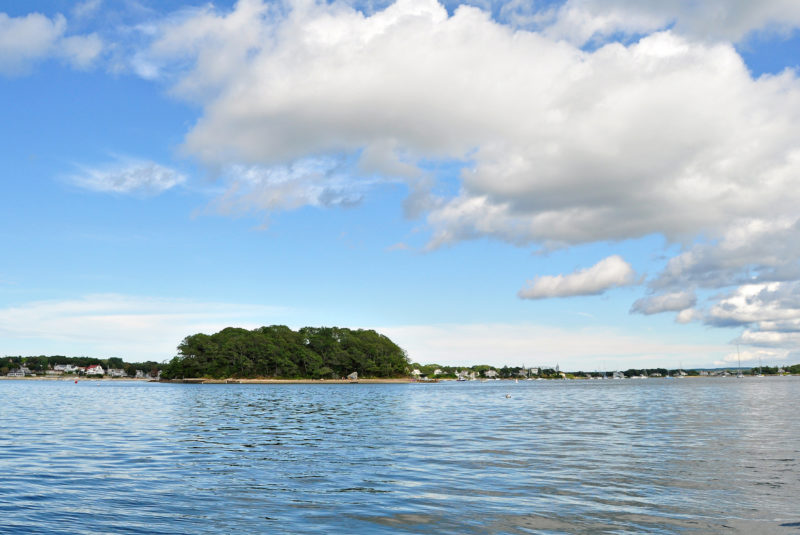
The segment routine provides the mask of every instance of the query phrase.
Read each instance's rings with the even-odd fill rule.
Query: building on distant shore
[[[91,365],[86,367],[85,375],[90,376],[88,375],[96,376],[101,376],[105,374],[105,372],[101,365]]]
[[[21,369],[13,369],[8,372],[7,376],[10,377],[24,377],[25,375],[24,371]]]

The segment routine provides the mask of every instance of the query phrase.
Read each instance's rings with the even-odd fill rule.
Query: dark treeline
[[[230,327],[211,335],[200,333],[186,337],[178,347],[178,354],[162,369],[162,378],[167,379],[202,377],[223,378],[229,377],[244,378],[266,377],[279,378],[340,378],[355,372],[362,377],[394,377],[407,374],[408,360],[405,352],[387,337],[372,330],[355,330],[333,327],[307,327],[294,331],[285,326],[273,325],[250,330]]]
[[[41,355],[37,356],[7,356],[0,358],[0,375],[5,375],[11,370],[24,366],[34,373],[40,374],[52,369],[55,365],[68,364],[81,367],[93,365],[101,365],[106,371],[110,368],[122,369],[131,377],[136,375],[136,371],[140,370],[146,374],[155,376],[162,365],[153,361],[134,363],[126,363],[119,357],[99,358],[82,356],[72,357],[60,355],[47,356]]]

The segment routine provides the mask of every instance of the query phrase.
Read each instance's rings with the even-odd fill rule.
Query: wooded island
[[[188,336],[178,346],[178,354],[162,370],[162,379],[176,379],[198,377],[225,378],[306,378],[321,379],[345,377],[354,372],[360,377],[388,378],[407,375],[409,361],[405,352],[387,337],[372,330],[356,330],[334,327],[305,327],[295,331],[286,326],[274,325],[250,330],[230,327],[211,335],[200,333]]]

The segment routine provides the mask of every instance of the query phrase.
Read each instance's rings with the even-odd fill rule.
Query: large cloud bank
[[[359,197],[376,175],[409,183],[411,213],[423,214],[431,232],[430,249],[484,236],[521,246],[560,247],[661,235],[684,249],[649,280],[650,295],[636,302],[631,311],[646,314],[672,311],[682,323],[703,318],[711,325],[720,324],[718,307],[738,307],[738,301],[724,298],[700,310],[695,290],[728,288],[732,296],[743,283],[790,283],[800,276],[797,207],[800,203],[800,84],[794,71],[754,78],[732,43],[756,31],[788,32],[800,23],[800,9],[780,2],[691,4],[670,1],[655,6],[621,0],[608,3],[573,1],[528,16],[508,4],[495,18],[480,8],[461,5],[450,12],[433,0],[401,0],[369,14],[342,3],[297,2],[278,5],[246,0],[227,13],[204,8],[164,22],[144,57],[151,71],[170,73],[175,94],[203,105],[203,115],[187,134],[184,150],[210,167],[223,169],[231,188],[221,207],[269,211],[307,204],[344,204]],[[541,275],[519,295],[528,298],[593,294],[633,282],[630,266],[621,258],[568,275]],[[423,164],[432,161],[460,162],[460,190],[451,197],[433,195],[435,179]],[[776,345],[787,337],[767,335],[774,314],[768,306],[746,338]],[[349,173],[320,172],[314,161],[338,161],[327,169],[348,167]],[[609,37],[618,34],[640,37],[617,43]]]
[[[742,340],[784,348],[793,342],[781,311],[794,309],[785,296],[796,294],[800,237],[797,208],[800,203],[800,86],[795,70],[754,78],[734,45],[752,34],[784,35],[800,27],[800,6],[791,2],[668,1],[643,3],[630,0],[570,0],[541,9],[537,3],[489,2],[487,7],[441,5],[434,0],[402,0],[365,11],[343,2],[241,0],[229,11],[209,7],[181,12],[147,26],[152,41],[131,60],[137,73],[168,82],[174,95],[200,105],[203,113],[186,135],[183,151],[223,176],[229,191],[214,204],[220,212],[273,210],[354,204],[380,180],[405,181],[409,186],[408,213],[421,215],[428,225],[431,249],[485,236],[522,247],[551,248],[661,236],[682,250],[647,280],[649,294],[632,305],[635,314],[676,313],[679,321],[703,320],[712,325],[741,325],[747,329]],[[617,258],[567,275],[539,275],[521,295],[530,298],[594,294],[636,281],[625,259]],[[458,192],[442,197],[430,161],[460,167]],[[60,19],[12,20],[41,26],[45,51],[64,33]],[[742,294],[760,284],[758,307]],[[15,69],[0,45],[0,69]],[[714,291],[717,299],[698,305],[701,291]]]

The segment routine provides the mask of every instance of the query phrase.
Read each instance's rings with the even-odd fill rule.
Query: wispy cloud
[[[149,360],[162,361],[175,355],[175,348],[185,336],[199,332],[211,333],[232,325],[250,328],[272,323],[284,309],[269,306],[144,297],[113,294],[99,294],[66,300],[38,301],[0,309],[0,334],[4,342],[2,349],[6,354],[29,354],[26,350],[34,339],[39,351],[63,354],[101,356],[119,356],[129,360]]]
[[[520,289],[518,296],[524,299],[538,299],[587,295],[599,295],[611,288],[616,287],[631,285],[636,283],[635,272],[627,262],[618,255],[613,255],[602,260],[593,266],[567,275],[545,276],[540,276],[534,279],[527,288]]]
[[[451,324],[394,326],[375,327],[378,331],[384,333],[406,350],[414,361],[422,363],[436,363],[444,365],[464,365],[482,363],[493,365],[561,365],[562,369],[587,370],[641,367],[645,365],[656,366],[673,365],[680,360],[705,365],[715,358],[722,358],[730,348],[714,344],[684,344],[649,334],[645,336],[623,334],[612,328],[566,329],[534,324],[483,324]]]
[[[635,301],[631,308],[631,312],[649,315],[670,311],[679,312],[683,310],[692,308],[696,303],[696,297],[693,291],[682,291],[667,294],[650,296]]]
[[[366,191],[375,184],[375,180],[351,176],[344,163],[339,158],[305,158],[286,165],[265,166],[261,165],[233,165],[225,167],[221,178],[225,192],[213,200],[210,207],[213,211],[227,215],[251,212],[271,213],[278,211],[292,210],[305,206],[334,207],[351,207],[361,202]]]
[[[106,193],[152,195],[156,195],[175,187],[185,182],[186,178],[182,173],[151,161],[127,159],[122,160],[99,167],[84,167],[79,174],[75,174],[69,178],[70,182],[79,187],[93,191]]]

